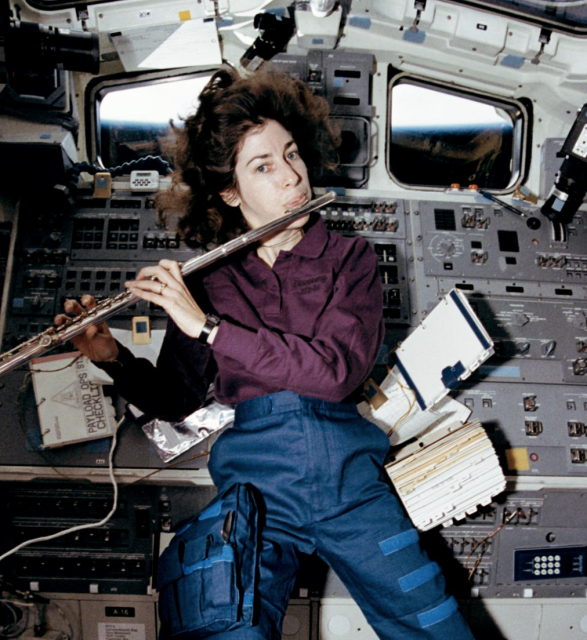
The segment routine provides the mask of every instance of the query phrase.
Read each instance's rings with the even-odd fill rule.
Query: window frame
[[[497,106],[511,113],[519,110],[519,117],[514,120],[514,127],[512,149],[512,175],[507,187],[500,189],[479,187],[483,189],[498,194],[506,194],[511,193],[519,187],[527,176],[531,125],[531,115],[523,100],[480,91],[466,87],[431,79],[407,72],[400,72],[390,78],[388,85],[386,129],[385,142],[385,166],[388,175],[393,182],[408,190],[443,191],[450,189],[450,185],[443,186],[431,185],[414,185],[402,182],[393,175],[390,164],[390,157],[392,141],[391,128],[393,87],[399,84],[408,83],[418,87],[435,90],[458,97],[462,97],[492,106]]]
[[[184,79],[209,76],[216,71],[217,67],[205,70],[188,68],[176,71],[170,76],[170,70],[119,74],[108,76],[102,76],[91,81],[86,88],[85,97],[85,122],[90,124],[85,130],[87,156],[90,162],[104,168],[102,161],[102,153],[100,137],[101,123],[99,114],[101,101],[107,93],[113,91],[156,84],[163,84]]]

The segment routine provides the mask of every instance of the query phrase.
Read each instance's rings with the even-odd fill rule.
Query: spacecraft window
[[[113,79],[110,83],[107,79],[102,79],[99,85],[93,86],[92,97],[93,113],[91,119],[93,123],[92,145],[95,152],[93,155],[106,167],[113,168],[130,161],[146,156],[161,156],[170,161],[172,160],[165,154],[164,141],[170,130],[170,119],[177,126],[183,126],[182,118],[193,112],[197,107],[199,94],[210,78],[210,73],[167,77],[159,76],[128,80]]]
[[[387,156],[387,166],[392,178],[406,187],[448,188],[456,184],[464,188],[474,185],[486,189],[505,191],[515,188],[521,179],[525,142],[524,132],[526,127],[524,106],[516,101],[510,101],[404,77],[393,80],[390,86]]]

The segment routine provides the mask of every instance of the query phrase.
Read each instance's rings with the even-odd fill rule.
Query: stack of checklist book
[[[466,422],[472,411],[449,396],[449,392],[454,389],[493,353],[493,343],[462,292],[455,288],[446,295],[418,327],[395,351],[393,367],[380,386],[369,380],[366,386],[367,400],[358,406],[361,414],[384,430],[395,448],[394,460],[386,465],[386,469],[415,526],[422,531],[440,525],[445,526],[476,511],[480,505],[486,505],[505,488],[505,478],[492,445],[479,422]]]
[[[480,424],[475,421],[464,425],[455,425],[446,429],[443,436],[439,438],[437,433],[428,435],[429,443],[424,438],[402,452],[403,457],[387,465],[386,470],[415,527],[423,532],[439,525],[448,526],[454,521],[476,512],[478,507],[489,504],[493,497],[505,490],[505,479],[491,442]]]

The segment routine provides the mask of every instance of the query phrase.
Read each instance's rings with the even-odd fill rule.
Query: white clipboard
[[[464,294],[457,289],[453,289],[442,299],[429,315],[395,352],[395,364],[409,387],[414,391],[418,405],[423,410],[429,409],[456,387],[466,378],[484,361],[494,353],[493,343],[489,335],[475,314]]]
[[[168,24],[129,28],[109,34],[126,71],[175,68],[193,66],[209,67],[221,65],[222,59],[216,23],[212,18],[181,21]]]

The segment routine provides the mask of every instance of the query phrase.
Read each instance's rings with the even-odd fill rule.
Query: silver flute
[[[100,301],[94,308],[68,320],[61,325],[50,327],[41,333],[0,355],[0,376],[16,368],[79,335],[91,326],[102,322],[137,302],[140,298],[127,289],[114,296]],[[283,216],[261,227],[252,230],[204,254],[190,259],[180,265],[183,277],[195,271],[209,266],[227,256],[252,243],[260,240],[286,227],[296,220],[332,202],[336,197],[333,192],[329,192],[287,213]]]

